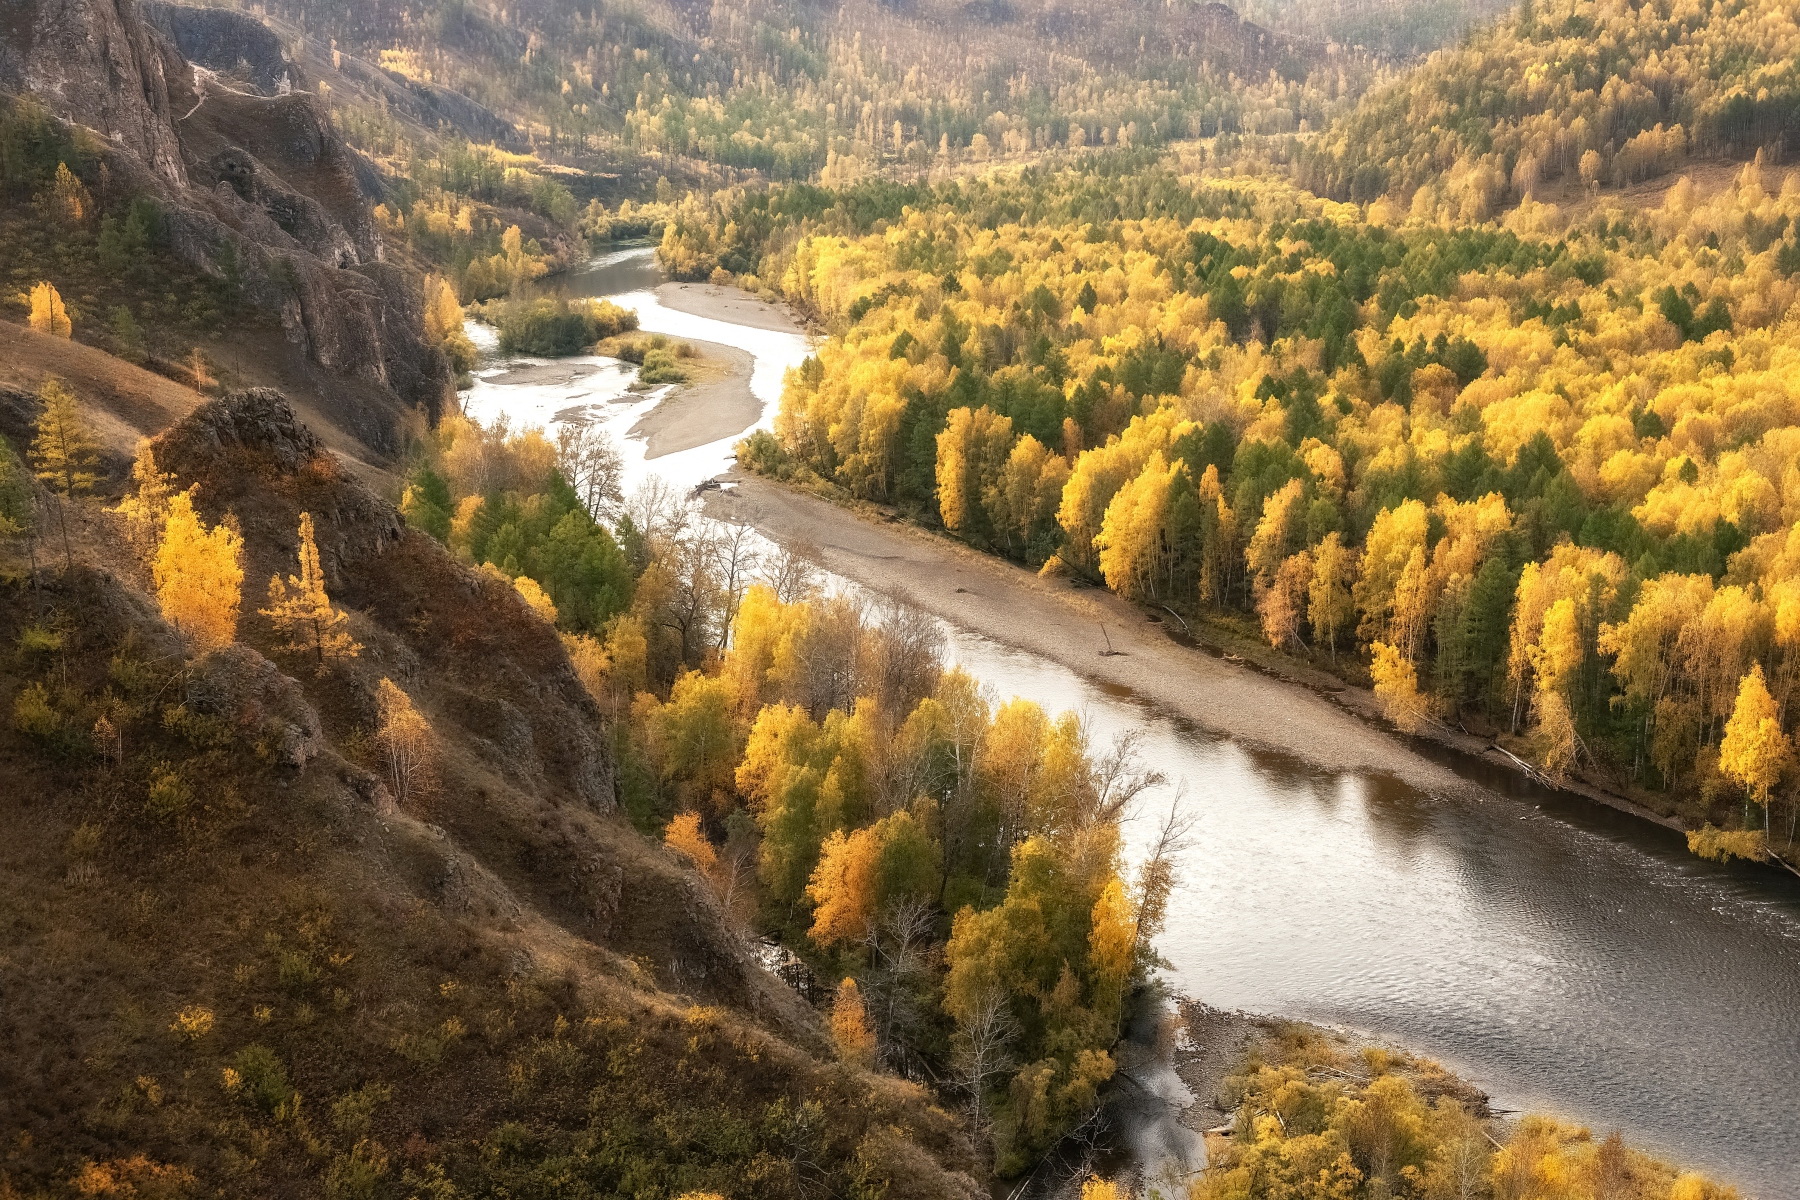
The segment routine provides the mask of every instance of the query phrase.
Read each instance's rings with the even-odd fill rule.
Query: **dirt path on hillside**
[[[1420,755],[1401,740],[1306,687],[1179,644],[1135,607],[1100,588],[1041,578],[1024,569],[896,521],[881,521],[761,478],[734,471],[735,488],[710,494],[709,511],[728,520],[751,523],[782,544],[815,547],[824,568],[875,590],[904,592],[925,609],[971,632],[1060,663],[1108,690],[1136,695],[1175,716],[1247,744],[1298,757],[1326,770],[1385,771],[1416,787],[1441,793],[1472,786],[1451,770]]]

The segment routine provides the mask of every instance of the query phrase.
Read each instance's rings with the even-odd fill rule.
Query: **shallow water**
[[[1443,1060],[1492,1093],[1497,1108],[1541,1110],[1608,1130],[1735,1183],[1761,1200],[1800,1200],[1800,884],[1769,869],[1716,867],[1688,855],[1678,836],[1625,815],[1540,789],[1477,761],[1451,761],[1466,785],[1446,795],[1429,795],[1385,775],[1326,771],[1285,756],[1250,749],[1170,717],[1128,693],[1102,689],[1058,664],[952,630],[950,654],[997,694],[1085,712],[1099,740],[1138,728],[1147,759],[1169,777],[1126,831],[1129,844],[1149,836],[1154,815],[1175,799],[1199,820],[1160,946],[1176,988],[1216,1006],[1307,1018],[1371,1033]],[[632,484],[653,473],[687,488],[725,468],[736,437],[654,461],[623,435],[656,398],[621,397],[629,375],[609,360],[559,360],[573,368],[565,384],[514,386],[480,380],[464,402],[477,416],[511,412],[517,427],[579,408],[621,434]],[[737,346],[756,356],[752,387],[771,419],[783,372],[808,352],[805,339],[672,312],[646,291],[659,281],[646,249],[609,254],[557,285],[638,307],[643,329]]]

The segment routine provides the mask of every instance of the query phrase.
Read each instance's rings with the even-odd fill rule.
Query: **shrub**
[[[162,820],[175,820],[186,814],[194,805],[195,799],[193,791],[179,773],[165,764],[153,769],[145,807],[147,814],[154,818]]]
[[[685,382],[688,377],[686,371],[677,364],[673,352],[665,348],[653,348],[647,352],[639,371],[638,382],[647,385],[658,385]]]
[[[51,703],[48,691],[42,683],[34,683],[21,691],[14,699],[14,724],[23,734],[45,744],[52,741],[62,732],[63,721]]]
[[[293,1098],[294,1093],[279,1057],[270,1049],[260,1044],[252,1044],[245,1047],[234,1056],[232,1069],[237,1073],[238,1085],[259,1108],[270,1113]]]

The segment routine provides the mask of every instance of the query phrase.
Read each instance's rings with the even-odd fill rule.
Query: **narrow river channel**
[[[1174,989],[1218,1007],[1297,1017],[1353,1029],[1440,1059],[1490,1092],[1497,1108],[1541,1110],[1610,1131],[1734,1183],[1757,1200],[1800,1200],[1800,885],[1772,871],[1716,867],[1688,855],[1678,836],[1625,815],[1540,789],[1478,762],[1446,761],[1465,785],[1432,795],[1378,772],[1335,772],[1229,741],[1172,717],[1129,692],[1100,687],[1064,666],[952,628],[950,655],[1001,697],[1024,695],[1051,709],[1084,711],[1098,740],[1139,729],[1146,759],[1169,779],[1143,810],[1155,813],[1176,797],[1198,820],[1161,948]],[[653,460],[628,432],[662,394],[629,395],[630,370],[605,358],[563,359],[526,372],[493,358],[464,397],[466,411],[484,421],[507,413],[515,428],[574,417],[601,421],[621,439],[630,484],[656,474],[686,489],[725,470],[737,436]],[[575,295],[607,295],[638,310],[642,329],[734,347],[755,357],[750,387],[771,420],[783,373],[809,351],[804,337],[675,311],[653,293],[661,278],[646,248],[614,252],[548,283]],[[1127,830],[1128,841],[1148,834],[1148,817]]]

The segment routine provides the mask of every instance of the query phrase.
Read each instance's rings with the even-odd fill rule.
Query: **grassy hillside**
[[[748,959],[705,888],[675,855],[643,840],[612,812],[612,761],[560,641],[508,584],[468,570],[348,476],[271,392],[210,402],[155,443],[177,486],[197,485],[203,520],[232,519],[251,581],[292,570],[298,512],[315,513],[320,559],[363,653],[325,668],[284,651],[266,620],[246,610],[239,642],[201,654],[160,616],[122,518],[78,501],[69,559],[27,576],[19,542],[7,543],[0,620],[0,763],[8,837],[1,851],[5,1060],[0,1067],[0,1192],[9,1195],[224,1195],[433,1196],[521,1194],[674,1196],[695,1189],[764,1196],[848,1194],[904,1178],[903,1195],[966,1195],[967,1152],[949,1121],[912,1088],[833,1063],[817,1019]],[[382,679],[395,679],[431,729],[434,784],[401,789],[383,766],[376,695]]]

